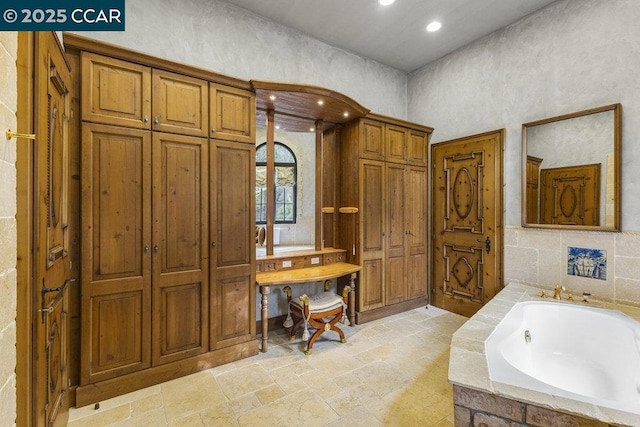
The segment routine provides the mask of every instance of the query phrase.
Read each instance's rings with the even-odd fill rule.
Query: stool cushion
[[[309,296],[309,313],[315,313],[322,312],[331,310],[343,305],[343,299],[338,295],[332,292],[325,292],[315,295]],[[304,303],[298,299],[292,299],[291,304],[297,307],[302,311]]]

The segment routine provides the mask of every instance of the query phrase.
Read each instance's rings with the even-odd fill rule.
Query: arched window
[[[297,165],[295,156],[291,149],[285,145],[279,142],[274,142],[275,166],[275,224],[291,223],[295,223],[296,214]],[[266,149],[266,143],[262,143],[256,149],[256,223],[265,225],[267,218],[266,180],[267,182],[266,167],[267,156]]]

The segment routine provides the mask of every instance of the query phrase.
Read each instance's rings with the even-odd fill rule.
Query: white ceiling
[[[274,21],[298,30],[324,42],[404,71],[411,72],[477,39],[506,26],[556,0],[397,0],[392,5],[384,7],[378,4],[378,0],[226,0],[231,3]],[[428,33],[425,29],[426,25],[436,19],[444,25],[438,32]]]

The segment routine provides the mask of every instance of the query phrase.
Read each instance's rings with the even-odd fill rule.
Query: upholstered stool
[[[285,290],[287,293],[289,301],[289,309],[290,315],[293,319],[288,318],[284,326],[287,327],[292,325],[290,333],[290,339],[294,341],[297,330],[304,326],[302,339],[308,342],[307,349],[304,354],[311,355],[313,345],[319,336],[325,332],[330,330],[338,333],[342,343],[346,343],[345,333],[335,324],[339,321],[346,322],[346,314],[347,298],[348,292],[352,289],[346,285],[342,297],[332,292],[326,291],[316,295],[310,296],[303,294],[297,299],[291,299],[290,288]],[[308,328],[310,326],[316,330],[310,338]]]

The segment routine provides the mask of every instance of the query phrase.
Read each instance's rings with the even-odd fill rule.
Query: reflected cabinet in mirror
[[[620,184],[621,104],[615,104],[523,124],[522,218],[523,226],[528,227],[616,231],[620,229]]]

